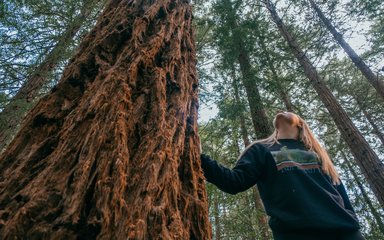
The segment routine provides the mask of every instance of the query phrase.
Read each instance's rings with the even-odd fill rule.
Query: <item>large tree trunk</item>
[[[49,75],[63,58],[63,54],[72,42],[73,38],[78,32],[83,24],[90,14],[93,9],[95,2],[91,0],[85,0],[78,16],[76,16],[63,33],[58,41],[51,51],[46,56],[42,62],[34,71],[28,79],[26,79],[14,97],[10,101],[0,114],[0,152],[5,148],[15,133],[25,114],[34,102],[37,97],[39,92],[49,79]]]
[[[358,164],[381,205],[384,207],[384,165],[354,124],[349,117],[346,112],[338,102],[330,90],[326,85],[324,80],[318,73],[296,41],[287,29],[278,15],[274,6],[269,0],[263,0],[263,1],[282,35],[287,42],[293,53],[303,67],[305,74],[318,94],[319,97],[328,110],[340,132],[344,140],[348,145]]]
[[[352,48],[344,39],[342,35],[337,31],[331,22],[323,13],[313,0],[309,0],[310,4],[326,27],[331,33],[335,39],[348,55],[357,68],[361,71],[368,81],[376,90],[380,96],[384,99],[384,80],[379,78],[379,75],[375,75],[375,74],[363,60]]]
[[[192,27],[192,9],[188,1],[141,1],[125,1],[111,0],[92,31],[83,40],[76,55],[72,58],[57,86],[47,96],[43,97],[27,115],[20,130],[0,158],[0,239],[119,239],[211,239],[211,227],[208,216],[208,209],[204,175],[200,165],[199,138],[197,134],[198,85],[196,67],[194,33]]]
[[[372,214],[375,220],[379,230],[381,232],[384,234],[384,224],[381,218],[380,214],[374,206],[362,182],[361,182],[359,177],[351,163],[348,159],[346,155],[343,150],[340,150],[340,152],[344,161],[347,166],[348,170],[351,172],[352,176],[356,183],[361,193],[363,198]]]

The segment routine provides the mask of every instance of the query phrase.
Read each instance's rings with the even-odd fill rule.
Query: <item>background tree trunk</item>
[[[266,115],[259,91],[256,84],[255,78],[252,78],[251,73],[251,65],[249,61],[249,57],[244,46],[244,44],[239,37],[238,41],[239,41],[238,45],[239,51],[238,60],[240,64],[240,68],[242,73],[242,77],[244,88],[245,88],[249,104],[251,111],[251,116],[256,135],[259,139],[267,137],[272,131],[271,127],[267,119],[267,115]]]
[[[368,81],[376,90],[379,95],[384,99],[384,81],[378,77],[380,76],[375,74],[363,60],[352,48],[344,39],[342,35],[337,31],[330,21],[323,13],[313,0],[309,0],[310,4],[326,27],[331,33],[335,39],[348,55],[357,68],[361,71]]]
[[[256,185],[252,187],[252,192],[254,201],[254,205],[257,212],[258,219],[258,226],[259,230],[262,235],[263,239],[269,239],[271,238],[268,224],[268,218],[265,211],[257,186]],[[240,129],[244,144],[244,147],[247,147],[250,143],[249,136],[248,138],[248,133],[245,122],[244,114],[240,110],[238,114],[238,118],[240,122]],[[235,98],[237,103],[236,105],[241,106],[240,97],[238,92],[238,88],[236,79],[234,74],[232,70],[233,85],[232,83],[234,90],[235,94]]]
[[[357,98],[359,97],[353,96],[354,100],[356,101],[357,105],[362,112],[364,116],[365,116],[369,123],[372,127],[373,133],[378,137],[381,142],[383,147],[384,147],[384,134],[380,131],[379,127],[375,122],[370,114],[366,109],[363,103]]]
[[[218,198],[218,194],[215,194],[214,203],[214,212],[215,230],[215,239],[217,240],[221,240],[221,227],[220,212],[219,203],[220,205]]]
[[[92,31],[85,37],[77,53],[71,60],[58,84],[47,96],[43,97],[27,115],[20,130],[0,158],[0,239],[18,239],[27,237],[35,239],[211,239],[211,227],[208,217],[207,199],[203,174],[199,161],[199,138],[197,134],[198,82],[196,75],[195,45],[192,24],[192,9],[187,1],[120,1],[114,0],[109,3]]]
[[[251,72],[252,68],[247,51],[245,47],[245,43],[242,38],[242,34],[239,28],[236,17],[236,13],[232,5],[231,1],[225,0],[224,3],[228,7],[228,11],[225,18],[232,34],[232,42],[233,42],[235,51],[237,55],[236,57],[239,64],[242,77],[241,79],[246,92],[247,99],[250,107],[251,115],[252,122],[254,127],[257,138],[263,138],[268,136],[268,133],[272,132],[271,127],[268,121],[267,116],[265,112],[263,104],[259,91],[256,80],[256,76]]]
[[[260,33],[258,37],[258,38],[261,49],[264,55],[265,60],[272,74],[273,79],[271,80],[277,89],[275,91],[282,101],[284,105],[286,110],[291,112],[295,109],[290,99],[288,92],[288,90],[284,90],[284,88],[278,75],[275,67],[271,58],[266,45],[264,41],[264,37]]]
[[[340,152],[345,163],[348,169],[352,175],[354,180],[356,181],[357,186],[361,193],[363,197],[363,198],[372,214],[374,218],[379,230],[383,233],[384,233],[384,224],[382,220],[381,219],[380,214],[373,205],[372,201],[369,197],[367,192],[364,186],[356,172],[356,171],[348,159],[344,151],[340,149]]]
[[[81,27],[88,17],[93,9],[95,2],[91,0],[85,0],[78,16],[74,18],[72,22],[63,33],[58,41],[51,51],[47,54],[45,58],[41,63],[34,71],[28,79],[26,79],[14,97],[10,101],[0,114],[0,152],[4,149],[11,139],[23,118],[25,114],[34,102],[43,86],[46,84],[49,79],[49,75],[63,58],[62,56],[71,43],[75,35],[77,34]]]
[[[284,39],[286,40],[294,55],[302,66],[305,74],[318,94],[319,97],[329,112],[340,132],[342,137],[348,145],[358,164],[372,189],[379,201],[382,207],[384,207],[384,165],[373,150],[349,117],[346,112],[338,102],[330,90],[326,85],[324,80],[319,75],[316,70],[291,34],[287,29],[278,15],[274,6],[269,0],[262,0],[266,6]]]

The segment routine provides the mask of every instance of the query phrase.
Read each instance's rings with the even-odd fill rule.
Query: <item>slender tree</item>
[[[234,57],[239,64],[242,76],[241,80],[246,92],[246,96],[250,107],[252,122],[257,138],[262,138],[267,136],[271,131],[271,127],[268,121],[267,117],[260,94],[257,83],[257,78],[254,74],[250,60],[243,37],[244,35],[239,27],[235,9],[234,9],[230,0],[221,1],[218,6],[220,16],[225,23],[230,32],[230,36],[231,54],[235,55]]]
[[[283,85],[281,84],[281,80],[274,65],[269,53],[267,47],[265,43],[265,36],[259,34],[258,38],[256,39],[260,40],[257,42],[260,44],[263,55],[271,73],[272,73],[273,80],[272,80],[276,88],[276,91],[278,95],[284,104],[285,107],[287,111],[293,111],[294,107],[289,96],[288,91],[284,89]]]
[[[220,209],[219,207],[220,203],[218,199],[218,194],[215,194],[213,202],[214,208],[214,212],[215,230],[215,239],[217,240],[221,240],[221,232],[220,213]]]
[[[326,27],[331,33],[335,39],[348,55],[357,68],[359,69],[368,81],[376,90],[379,95],[384,99],[384,82],[382,78],[380,78],[379,74],[375,74],[363,60],[343,38],[342,34],[339,33],[333,25],[331,21],[325,16],[321,10],[317,5],[314,0],[309,0],[310,4]]]
[[[353,97],[356,102],[358,107],[368,121],[372,128],[372,132],[378,137],[384,148],[384,134],[380,129],[379,127],[373,119],[373,118],[369,112],[368,112],[363,103],[359,98],[358,96],[353,96]]]
[[[289,46],[292,52],[303,68],[305,74],[316,91],[319,97],[332,117],[344,140],[348,145],[357,162],[368,182],[374,193],[378,199],[382,207],[384,207],[384,179],[384,165],[373,150],[360,132],[350,119],[346,112],[338,102],[326,84],[323,78],[319,74],[299,45],[295,39],[288,30],[277,13],[275,7],[270,0],[263,0],[263,2],[270,13],[274,22],[276,23],[277,27]]]
[[[78,51],[70,61],[57,85],[31,109],[23,122],[20,130],[0,158],[0,239],[36,239],[211,239],[211,226],[208,218],[207,199],[203,174],[199,161],[200,153],[197,131],[198,83],[196,76],[194,32],[192,26],[192,9],[188,1],[132,1],[110,0],[92,31],[83,39]]]
[[[342,157],[347,168],[352,175],[354,180],[355,180],[357,186],[360,191],[362,196],[374,218],[380,232],[384,234],[384,224],[380,216],[380,214],[374,206],[372,200],[370,199],[366,190],[357,173],[352,164],[348,159],[347,155],[346,154],[343,150],[339,150]]]
[[[257,212],[258,220],[258,226],[263,239],[269,239],[271,238],[269,230],[268,222],[268,218],[265,211],[257,186],[253,186],[252,188],[252,192],[254,201],[254,205]],[[250,141],[248,135],[248,131],[245,122],[245,117],[242,110],[239,93],[237,83],[237,79],[234,72],[234,69],[232,69],[232,77],[233,81],[232,85],[233,85],[235,101],[236,101],[236,106],[239,106],[237,115],[240,123],[240,130],[242,138],[244,143],[244,147],[247,147],[250,143]]]

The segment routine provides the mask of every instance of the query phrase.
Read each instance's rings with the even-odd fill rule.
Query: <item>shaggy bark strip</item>
[[[198,82],[196,75],[195,43],[192,25],[192,9],[187,0],[135,1],[123,1],[111,0],[93,30],[85,37],[76,54],[71,60],[57,86],[30,111],[24,120],[20,130],[0,158],[0,239],[28,238],[33,239],[211,239],[211,227],[208,217],[208,209],[204,178],[200,165],[199,138],[197,134]]]

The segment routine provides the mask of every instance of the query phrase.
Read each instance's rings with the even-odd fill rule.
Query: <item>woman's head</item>
[[[240,154],[239,159],[245,152],[251,146],[256,143],[264,143],[272,145],[277,142],[281,133],[285,131],[285,134],[290,133],[290,136],[298,140],[301,140],[308,149],[308,150],[313,151],[317,154],[322,165],[322,170],[331,177],[334,184],[340,183],[338,174],[327,152],[321,145],[313,133],[310,129],[306,121],[296,114],[292,112],[278,112],[275,116],[273,121],[274,131],[269,137],[262,139],[257,140],[253,142],[243,150],[242,154]]]
[[[300,132],[303,125],[304,120],[302,119],[297,115],[291,112],[287,112],[279,111],[276,115],[273,121],[273,125],[275,130],[274,132],[276,136],[280,135],[289,136],[292,138],[298,139],[300,136]]]

